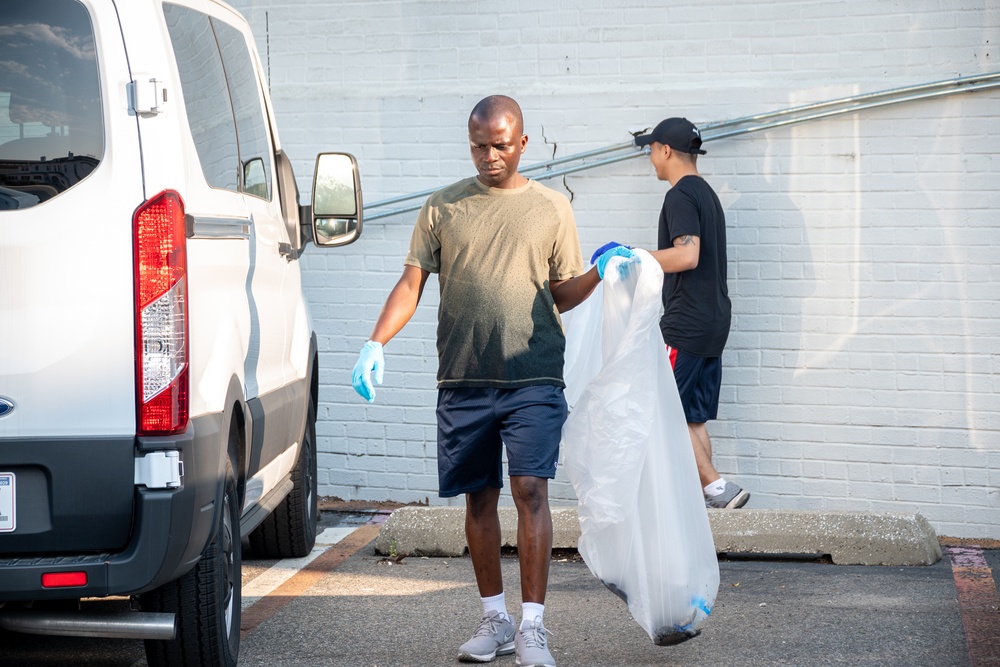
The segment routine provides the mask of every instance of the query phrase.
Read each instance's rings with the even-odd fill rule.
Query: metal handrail
[[[807,104],[776,111],[706,124],[699,126],[702,133],[708,130],[759,121],[764,119],[807,112],[818,109],[856,103],[866,100],[890,97],[901,97],[908,94],[923,91],[933,91],[937,89],[970,85],[983,82],[1000,80],[1000,72],[943,80],[863,94],[821,102]]]
[[[707,142],[845,114],[897,104],[1000,87],[1000,72],[944,80],[852,96],[733,119],[706,123],[700,126],[703,142]],[[536,180],[545,180],[630,159],[648,154],[648,148],[640,149],[631,141],[530,165],[519,170],[524,174],[543,173],[531,176]],[[395,209],[368,214],[369,210],[429,196],[440,188],[428,190],[379,201],[365,206],[365,220],[372,220],[418,210],[423,202]],[[595,160],[590,158],[630,150],[628,153]],[[580,163],[559,170],[552,167],[572,162]]]

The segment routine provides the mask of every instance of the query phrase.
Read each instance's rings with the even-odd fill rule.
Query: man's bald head
[[[500,95],[485,97],[476,105],[470,114],[468,125],[471,155],[478,172],[480,182],[490,187],[503,188],[519,187],[528,181],[517,172],[521,155],[526,148],[528,137],[523,134],[523,121],[520,107],[513,99]]]
[[[512,121],[516,134],[520,136],[523,132],[523,118],[521,108],[515,100],[509,97],[501,95],[491,95],[478,102],[470,114],[469,123],[475,121],[481,124],[490,124],[490,121],[497,120],[507,117]]]

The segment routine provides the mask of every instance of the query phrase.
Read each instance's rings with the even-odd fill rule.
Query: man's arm
[[[601,280],[596,265],[583,274],[566,280],[558,281],[550,281],[549,288],[555,302],[558,312],[562,313],[570,310],[584,301],[594,290]]]
[[[651,252],[652,257],[656,259],[665,273],[677,273],[697,268],[700,254],[700,237],[692,235],[683,235],[674,238],[672,247]]]
[[[381,311],[369,340],[377,342],[384,345],[396,335],[412,317],[420,300],[429,272],[419,267],[411,265],[406,265],[400,279],[390,293]]]
[[[352,385],[358,393],[369,402],[374,402],[375,392],[372,380],[377,384],[382,384],[384,369],[383,345],[396,335],[411,318],[418,304],[429,273],[425,270],[411,265],[406,265],[401,277],[385,302],[370,338],[363,347],[352,372]]]

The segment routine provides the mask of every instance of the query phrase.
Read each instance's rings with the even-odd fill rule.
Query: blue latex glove
[[[590,259],[590,264],[595,264],[598,258],[607,251],[615,247],[623,246],[628,248],[631,246],[624,246],[625,245],[614,241],[612,241],[605,244],[600,247],[595,251]]]
[[[378,384],[382,384],[384,373],[384,362],[383,347],[380,343],[370,340],[365,343],[353,370],[352,384],[357,393],[369,402],[374,402],[375,392],[371,380],[372,373],[374,376],[374,381]]]
[[[629,247],[618,245],[606,251],[599,257],[595,263],[600,277],[603,280],[606,265],[612,257],[619,256],[629,259],[636,257],[636,253]],[[626,274],[628,269],[622,264],[621,271]]]

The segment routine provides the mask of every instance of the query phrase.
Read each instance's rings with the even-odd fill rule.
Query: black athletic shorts
[[[722,368],[721,357],[701,357],[689,354],[667,346],[672,368],[687,422],[697,424],[706,422],[717,418],[721,386]]]
[[[549,479],[555,478],[562,428],[567,416],[567,406],[562,388],[550,384],[511,389],[483,388],[439,388],[437,407],[439,494],[442,498],[480,491],[488,487],[503,488],[502,473],[502,449],[506,446],[509,476],[530,476]]]

